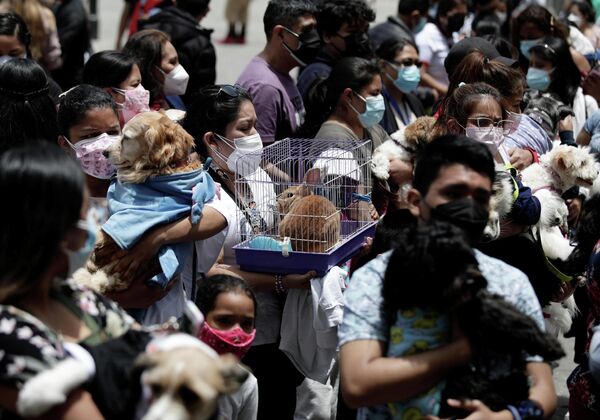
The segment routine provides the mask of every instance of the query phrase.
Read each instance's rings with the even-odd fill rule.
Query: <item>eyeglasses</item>
[[[398,70],[398,67],[409,67],[414,65],[418,68],[422,67],[422,62],[418,60],[405,59],[399,62],[395,61],[388,61],[389,64],[396,70]]]
[[[221,87],[217,93],[217,97],[221,95],[221,93],[224,93],[230,97],[235,98],[236,98],[241,95],[247,95],[248,93],[246,89],[241,86],[237,84],[233,85],[225,85],[221,86]]]
[[[488,129],[497,128],[502,129],[504,135],[508,134],[512,131],[514,122],[511,120],[503,120],[495,121],[489,118],[485,117],[473,117],[466,120],[470,121],[479,128],[490,128]]]

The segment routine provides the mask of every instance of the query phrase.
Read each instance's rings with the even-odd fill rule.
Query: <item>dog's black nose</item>
[[[102,155],[106,158],[110,157],[109,156],[109,152],[108,150],[104,150],[102,153]]]

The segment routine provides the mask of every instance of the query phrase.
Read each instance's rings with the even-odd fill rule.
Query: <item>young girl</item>
[[[228,275],[216,275],[207,278],[199,283],[196,303],[206,318],[201,329],[199,338],[214,349],[218,354],[232,353],[241,360],[249,349],[254,339],[256,332],[254,323],[256,312],[256,299],[254,293],[245,281],[240,278]],[[229,396],[222,397],[219,402],[219,419],[228,419],[251,420],[256,419],[258,407],[258,391],[257,380],[251,373],[238,392]]]

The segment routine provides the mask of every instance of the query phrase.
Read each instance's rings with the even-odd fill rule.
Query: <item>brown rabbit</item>
[[[340,234],[340,214],[332,202],[322,196],[314,195],[309,195],[304,197],[298,197],[293,203],[281,223],[279,229],[279,233],[281,237],[290,237],[293,251],[311,252],[324,253],[338,242]]]
[[[288,213],[292,206],[298,199],[309,196],[314,194],[312,187],[308,184],[316,185],[321,183],[321,171],[317,168],[312,168],[305,173],[303,184],[289,187],[277,196],[277,208],[280,216],[283,217]]]

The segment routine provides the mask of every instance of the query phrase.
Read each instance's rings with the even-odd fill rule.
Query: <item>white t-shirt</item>
[[[427,23],[421,31],[416,35],[415,40],[420,52],[420,60],[428,64],[428,73],[438,82],[448,85],[449,81],[444,65],[445,58],[447,57],[449,50],[448,40],[442,33],[434,23]]]
[[[186,262],[179,278],[165,297],[149,307],[144,318],[143,325],[150,325],[162,323],[166,321],[171,317],[179,318],[183,313],[186,300],[191,299],[192,283],[192,265],[193,259],[189,258]],[[212,200],[204,205],[210,207],[216,210],[224,216],[227,222],[227,227],[215,235],[207,239],[195,242],[195,248],[197,255],[197,279],[202,273],[207,273],[216,261],[224,245],[226,236],[231,226],[235,225],[236,220],[236,216],[226,198],[229,198],[225,192],[221,191],[220,198],[217,196]]]
[[[251,372],[248,377],[237,392],[233,394],[220,397],[218,403],[219,412],[218,415],[218,420],[256,420],[257,416],[258,402],[258,386],[256,377]]]
[[[282,309],[274,292],[255,292],[258,304],[256,322],[256,335],[253,345],[274,343],[278,341],[282,313]],[[255,173],[245,178],[252,194],[252,199],[256,202],[256,206],[268,227],[272,227],[274,222],[273,215],[277,205],[275,191],[270,176],[260,167]],[[234,221],[227,233],[224,244],[224,252],[223,263],[233,265],[237,264],[233,247],[241,242],[242,234],[247,235],[251,232],[251,227],[244,214],[235,203],[234,199],[226,194],[222,194],[222,198],[236,214]]]

